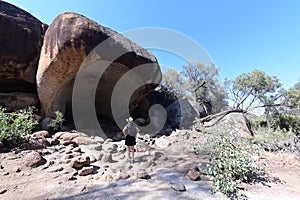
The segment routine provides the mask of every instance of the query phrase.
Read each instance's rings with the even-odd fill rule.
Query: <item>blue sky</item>
[[[159,0],[130,0],[126,1],[76,0],[53,0],[49,1],[35,0],[6,0],[29,12],[45,23],[50,24],[55,17],[62,12],[71,11],[77,12],[90,18],[102,25],[107,26],[121,33],[128,30],[145,27],[158,27],[171,29],[182,33],[192,38],[206,50],[215,63],[220,69],[221,78],[227,78],[232,79],[244,72],[249,72],[255,69],[263,70],[269,75],[277,76],[281,81],[286,89],[300,81],[300,1],[296,0],[218,0],[187,0],[183,1]],[[185,61],[173,55],[154,50],[153,52],[161,64],[174,67],[180,70]]]

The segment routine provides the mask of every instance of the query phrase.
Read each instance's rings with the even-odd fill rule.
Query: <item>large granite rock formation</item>
[[[86,60],[88,54],[100,43],[110,38],[109,43],[96,50],[93,58],[97,60],[111,62],[111,63],[101,78],[98,84],[95,100],[97,115],[100,120],[104,118],[111,122],[111,96],[115,85],[121,76],[125,73],[139,65],[153,63],[149,67],[157,76],[152,79],[161,78],[161,72],[156,59],[150,52],[137,45],[120,34],[89,19],[79,14],[68,12],[60,15],[52,22],[46,32],[44,42],[42,49],[36,78],[37,80],[38,93],[44,117],[52,117],[54,110],[59,110],[67,115],[71,112],[72,104],[72,92],[75,79],[80,67],[84,67],[83,62],[88,63],[93,61]],[[149,92],[155,85],[149,84],[140,88],[135,93],[134,97],[131,102],[138,105],[140,99]],[[121,52],[126,52],[121,56],[117,56]],[[101,70],[101,64],[99,66],[99,70]],[[94,78],[91,82],[96,81]],[[152,80],[148,80],[150,84]]]
[[[214,119],[204,123],[203,126],[204,127],[206,131],[211,132],[229,133],[236,136],[246,137],[253,134],[252,129],[251,131],[251,126],[247,117],[252,118],[255,116],[249,115],[247,116],[246,114],[238,112],[233,112],[226,115],[222,115]]]
[[[163,106],[166,111],[167,115],[165,126],[169,126],[174,129],[177,128],[188,128],[192,126],[194,121],[196,117],[200,117],[203,112],[202,108],[196,101],[185,99],[178,99],[175,95],[168,91],[162,88],[158,91],[153,91],[148,94],[143,100],[140,104],[135,113],[137,118],[141,118],[148,119],[149,117],[147,111],[152,106],[156,104]]]
[[[0,74],[0,105],[7,106],[8,110],[13,109],[17,109],[26,105],[22,103],[22,97],[26,96],[35,99],[29,102],[38,102],[37,96],[33,97],[32,94],[36,94],[35,76],[36,74],[41,47],[43,42],[43,34],[47,26],[25,11],[15,6],[3,1],[0,1]],[[9,102],[12,98],[21,100],[14,104],[14,103],[9,106],[3,102]],[[23,93],[31,93],[29,96]]]

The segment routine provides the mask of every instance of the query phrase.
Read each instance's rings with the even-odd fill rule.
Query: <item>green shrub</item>
[[[286,140],[290,138],[290,137],[295,134],[291,131],[288,131],[284,129],[280,129],[279,127],[276,129],[275,130],[264,127],[260,128],[257,128],[255,131],[255,136],[251,138],[254,141],[256,141],[260,143],[275,143],[277,142]]]
[[[287,115],[281,115],[279,119],[276,128],[275,125],[271,127],[268,126],[266,118],[262,116],[257,118],[251,122],[252,131],[254,132],[254,137],[250,137],[255,141],[260,142],[265,142],[270,143],[282,141],[287,139],[294,135],[298,125],[299,125],[300,128],[299,121],[296,120],[295,116]]]
[[[255,120],[250,121],[251,125],[252,128],[254,129],[258,129],[264,127],[268,127],[268,122],[265,117],[261,116],[254,119]]]
[[[54,112],[55,116],[55,118],[51,120],[50,127],[52,127],[54,131],[56,131],[60,130],[63,124],[64,119],[63,118],[63,113],[57,110],[57,111]]]
[[[204,148],[209,154],[209,159],[211,163],[207,165],[204,171],[212,180],[215,188],[212,192],[220,191],[231,198],[237,198],[241,197],[238,187],[241,182],[250,182],[254,180],[258,177],[265,174],[264,169],[257,164],[257,160],[260,154],[260,150],[259,146],[251,143],[248,140],[232,136],[222,135],[217,135],[215,136],[209,137],[202,146],[201,144],[196,148],[197,152],[204,144]]]
[[[294,132],[295,134],[299,134],[300,132],[300,117],[295,115],[285,114],[281,114],[279,118],[279,127],[282,129],[286,129],[286,130]]]
[[[7,113],[5,112],[5,108],[0,108],[0,141],[8,142],[9,145],[14,146],[21,143],[28,141],[33,130],[36,126],[38,123],[34,116],[33,112],[33,108],[20,109],[20,110],[11,113]]]
[[[276,115],[276,117],[272,116],[269,116],[270,119],[267,120],[266,117],[261,116],[256,118],[256,119],[251,122],[251,125],[254,129],[258,129],[267,127],[271,129],[275,130],[279,128],[283,130],[291,131],[295,133],[295,134],[299,134],[300,132],[300,117],[296,115],[288,114],[282,114],[284,113]]]

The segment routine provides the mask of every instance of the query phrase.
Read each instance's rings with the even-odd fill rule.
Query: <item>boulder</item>
[[[118,152],[118,145],[117,144],[113,144],[111,148],[110,146],[107,150],[107,152],[113,154]]]
[[[200,180],[199,171],[198,171],[194,169],[190,169],[189,171],[188,169],[187,176],[188,176],[190,180],[196,181]]]
[[[186,99],[179,99],[171,104],[166,108],[168,117],[168,119],[172,127],[181,127],[188,128],[193,125],[193,120],[194,122],[195,118],[200,116],[199,110],[199,104],[197,104],[197,102]]]
[[[99,81],[99,77],[94,74],[85,78],[86,83],[81,86],[80,91],[84,91],[96,84],[96,89],[95,104],[98,118],[111,123],[112,119],[111,104],[111,96],[115,85],[121,76],[131,69],[143,64],[152,64],[146,69],[150,69],[148,73],[154,74],[153,79],[157,80],[161,78],[161,72],[156,59],[150,52],[137,45],[120,34],[89,19],[81,15],[71,12],[60,14],[52,23],[46,31],[44,42],[42,49],[36,78],[38,93],[44,117],[52,117],[54,111],[59,110],[64,113],[68,123],[72,121],[72,93],[75,79],[78,71],[86,69],[94,64],[100,72],[104,66],[98,63],[103,61],[111,63]],[[130,103],[131,112],[134,108],[134,105],[138,104],[141,97],[154,88],[156,85],[152,84],[147,84],[138,89],[132,96]],[[110,42],[106,44],[105,48],[95,49],[95,47],[109,38]],[[146,80],[150,83],[153,80]],[[92,54],[88,55],[92,50]],[[100,132],[96,129],[95,132]]]
[[[24,81],[28,83],[35,83],[35,75],[37,68],[40,50],[43,42],[43,36],[45,29],[46,31],[47,26],[34,17],[29,13],[13,5],[3,1],[0,1],[0,39],[1,43],[0,56],[0,77],[4,79],[16,80],[20,80]]]
[[[42,46],[44,33],[47,28],[47,26],[34,17],[29,13],[9,3],[2,1],[0,1],[0,59],[0,105],[4,106],[9,110],[17,109],[28,106],[38,106],[37,89],[36,84],[36,74],[40,52]]]
[[[71,167],[76,169],[80,169],[82,168],[90,165],[90,158],[87,156],[77,156],[79,157],[75,157],[71,162]]]
[[[166,148],[171,145],[171,141],[167,138],[164,136],[161,137],[156,139],[155,141],[155,145],[158,147],[163,149]]]
[[[51,140],[48,141],[47,139],[43,138],[37,140],[40,145],[44,146],[44,147],[52,145],[51,144],[49,141]]]
[[[102,156],[101,160],[102,162],[107,163],[112,163],[113,162],[112,158],[112,154],[110,153],[106,153]]]
[[[176,97],[176,95],[170,92],[163,88],[160,88],[150,92],[145,98],[143,103],[138,107],[139,111],[139,115],[145,118],[149,117],[141,114],[147,112],[152,105],[158,104],[162,106],[166,109],[167,113],[167,119],[166,124],[172,129],[181,127],[186,128],[190,128],[194,121],[195,117],[202,117],[207,116],[205,109],[209,110],[212,108],[207,108],[208,106],[201,105],[197,102],[195,98],[189,99]],[[169,130],[162,130],[159,135],[167,135],[171,133],[169,128]],[[135,120],[137,123],[142,125],[142,123],[139,123],[139,118]],[[144,121],[149,124],[148,120]]]
[[[80,136],[80,135],[79,133],[65,132],[58,132],[54,135],[56,136],[60,135],[59,136],[58,138],[63,140],[66,141],[73,140],[75,138]]]
[[[173,175],[171,175],[167,177],[166,178],[170,185],[172,189],[176,190],[174,191],[178,191],[182,192],[186,191],[186,187],[185,186],[180,180],[177,176]]]
[[[72,141],[76,142],[78,145],[85,145],[94,144],[98,143],[97,140],[93,139],[89,137],[86,137],[81,136],[74,138]]]
[[[93,173],[94,168],[92,167],[94,166],[87,166],[89,167],[84,167],[78,171],[78,175],[81,176],[85,176]]]
[[[233,112],[223,116],[221,116],[209,121],[204,123],[204,126],[207,131],[211,131],[215,133],[216,129],[224,133],[224,132],[227,133],[234,134],[237,136],[245,137],[249,135],[253,135],[249,122],[249,121],[246,116],[243,113]]]
[[[135,146],[136,151],[139,152],[144,152],[151,151],[153,148],[150,146],[144,143],[140,142],[138,142]]]
[[[34,168],[44,164],[47,162],[46,159],[43,158],[39,153],[34,151],[35,152],[28,153],[24,158],[24,162],[25,166],[31,167]]]
[[[38,131],[33,133],[32,136],[33,137],[39,139],[43,139],[47,137],[50,137],[50,135],[48,131],[42,130],[43,131]]]

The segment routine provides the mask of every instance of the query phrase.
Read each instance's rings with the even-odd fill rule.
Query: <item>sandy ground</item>
[[[97,144],[93,145],[81,146],[82,151],[87,152],[96,157],[110,148],[117,145],[119,150],[112,154],[112,161],[107,163],[100,161],[93,162],[94,170],[93,174],[85,176],[73,176],[75,179],[69,180],[73,172],[69,165],[62,162],[58,162],[51,166],[45,169],[43,165],[37,168],[30,168],[23,165],[23,158],[27,152],[14,153],[14,152],[0,154],[0,163],[2,167],[0,170],[0,200],[13,199],[106,199],[147,199],[151,200],[164,199],[228,199],[220,193],[212,196],[209,191],[211,189],[210,182],[205,180],[193,181],[186,176],[187,170],[205,163],[205,157],[197,155],[193,152],[193,144],[199,140],[198,133],[194,132],[187,135],[182,132],[163,138],[161,145],[149,145],[152,149],[148,151],[136,152],[136,162],[132,164],[128,162],[126,158],[127,154],[124,150],[124,141],[118,142],[109,142],[102,144],[103,149],[99,151],[94,150]],[[299,162],[289,155],[284,155],[280,156],[270,153],[265,155],[265,160],[267,161],[270,174],[274,181],[263,184],[259,183],[251,185],[243,185],[245,193],[249,199],[300,199],[300,167]],[[116,175],[121,173],[126,173],[131,176],[127,179],[115,179]],[[148,175],[148,179],[141,179],[136,176],[140,172],[144,172]],[[49,154],[44,156],[49,161],[53,155]],[[178,191],[180,187],[184,187],[186,191]]]

